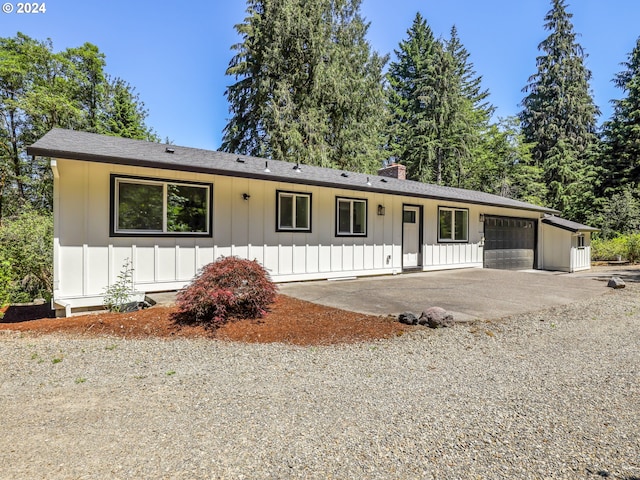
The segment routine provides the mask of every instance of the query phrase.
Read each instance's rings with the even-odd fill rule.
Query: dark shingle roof
[[[568,220],[564,219],[558,217],[545,215],[541,222],[549,225],[576,233],[581,231],[584,232],[593,232],[600,231],[600,229],[592,227]]]
[[[257,179],[298,184],[323,186],[371,192],[504,207],[548,213],[558,213],[552,209],[486,193],[475,191],[365,174],[349,172],[300,164],[300,171],[296,170],[294,163],[220,152],[162,144],[62,129],[53,129],[27,149],[28,154],[42,156],[95,162],[147,167]],[[171,149],[174,153],[168,153],[165,149]],[[268,164],[269,172],[264,171]]]

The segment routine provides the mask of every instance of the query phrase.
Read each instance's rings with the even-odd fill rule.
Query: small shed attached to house
[[[542,269],[571,272],[589,269],[591,265],[591,233],[599,230],[599,229],[550,215],[545,215],[542,219],[542,244],[543,258]]]

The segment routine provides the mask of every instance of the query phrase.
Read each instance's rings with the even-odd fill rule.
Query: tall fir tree
[[[533,144],[532,154],[535,163],[543,169],[545,181],[548,187],[546,202],[548,206],[558,209],[567,217],[580,221],[585,219],[593,199],[593,157],[597,147],[596,116],[600,113],[593,101],[589,85],[591,73],[583,64],[586,56],[576,37],[571,20],[573,15],[567,11],[565,0],[552,0],[552,7],[545,17],[545,29],[551,32],[548,37],[539,44],[538,48],[542,53],[537,59],[537,72],[529,78],[529,82],[523,91],[527,94],[522,103],[523,108],[520,117],[526,142]]]
[[[466,109],[459,116],[466,127],[461,129],[467,134],[461,138],[463,146],[460,150],[467,155],[459,154],[458,158],[457,187],[467,186],[468,179],[475,173],[470,165],[479,153],[479,149],[483,146],[482,138],[489,129],[489,123],[495,109],[489,100],[489,90],[482,87],[482,76],[477,74],[470,59],[470,54],[461,42],[455,24],[451,29],[449,38],[445,44],[447,52],[451,54],[454,60],[461,93]]]
[[[231,116],[224,130],[222,149],[231,152],[262,156],[317,165],[371,172],[378,168],[383,157],[382,145],[385,116],[385,100],[382,85],[382,72],[386,59],[373,52],[365,38],[368,26],[359,14],[360,0],[249,0],[245,21],[235,27],[243,40],[232,47],[236,52],[226,72],[237,80],[226,91]]]
[[[447,42],[435,38],[425,19],[418,12],[405,38],[395,52],[396,60],[390,64],[388,77],[391,119],[389,148],[391,155],[406,164],[408,176],[417,180],[452,186],[464,186],[474,154],[493,110],[487,100],[488,91],[482,89],[481,79],[473,69],[469,54],[460,41],[455,26],[451,31],[451,37]]]
[[[626,94],[624,98],[612,101],[614,108],[611,119],[604,124],[603,133],[603,148],[600,160],[602,177],[601,194],[607,198],[628,188],[638,197],[638,188],[640,184],[640,38],[638,38],[635,47],[629,55],[627,61],[621,64],[626,68],[614,77],[614,84]]]

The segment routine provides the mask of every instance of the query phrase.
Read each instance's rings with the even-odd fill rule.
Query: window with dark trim
[[[211,224],[212,184],[197,183],[111,175],[111,211],[110,232],[112,236],[211,236]]]
[[[468,242],[468,210],[466,209],[451,208],[447,207],[439,207],[439,218],[438,241],[441,242]]]
[[[367,200],[363,199],[336,197],[336,236],[367,236]]]
[[[276,231],[282,231],[311,232],[311,193],[303,193],[280,191],[276,191],[276,213],[277,217],[276,222]]]

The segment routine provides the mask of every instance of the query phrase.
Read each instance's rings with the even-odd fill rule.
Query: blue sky
[[[45,2],[47,12],[36,14],[16,14],[18,1],[9,2],[14,9],[13,13],[0,13],[0,36],[13,36],[19,31],[40,40],[51,38],[56,51],[92,42],[106,55],[108,73],[124,79],[134,86],[149,110],[148,122],[162,138],[169,137],[175,144],[208,149],[219,149],[223,129],[229,116],[224,91],[234,79],[223,74],[233,53],[230,47],[239,40],[233,26],[243,20],[246,6],[244,0],[192,0],[188,2],[173,1],[123,0],[96,1],[78,0],[50,0]],[[521,90],[535,70],[537,46],[547,35],[543,28],[543,19],[550,6],[550,0],[362,0],[361,13],[371,23],[368,38],[373,48],[381,54],[391,53],[405,37],[417,11],[421,12],[437,36],[447,37],[452,25],[456,25],[462,42],[470,53],[476,70],[483,78],[499,116],[516,115],[523,96]],[[593,74],[591,85],[596,103],[603,112],[602,121],[611,115],[610,100],[623,94],[610,83],[640,36],[640,2],[636,0],[569,0],[569,9],[580,42],[589,56],[586,63]]]

